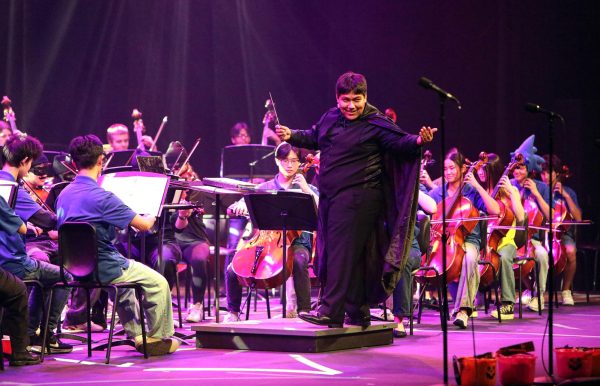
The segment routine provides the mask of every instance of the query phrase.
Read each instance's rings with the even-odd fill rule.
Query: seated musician
[[[109,283],[130,282],[139,283],[144,293],[144,309],[148,326],[148,355],[163,355],[176,351],[180,343],[171,337],[174,333],[170,291],[167,281],[159,273],[136,261],[127,259],[118,252],[112,242],[116,235],[115,227],[124,228],[131,226],[141,231],[147,231],[154,225],[155,218],[140,216],[134,212],[112,193],[105,190],[98,185],[97,180],[101,172],[104,158],[102,143],[95,135],[87,135],[74,138],[69,145],[69,151],[79,171],[75,180],[64,189],[57,201],[57,209],[59,226],[68,221],[78,221],[89,222],[95,227],[97,236],[99,277],[102,282]],[[133,289],[123,290],[120,302],[115,305],[120,320],[128,336],[134,339],[136,348],[139,352],[143,352],[139,309]]]
[[[186,321],[191,322],[200,322],[203,318],[203,300],[207,286],[208,270],[208,261],[210,253],[209,240],[203,220],[203,208],[179,210],[170,217],[170,222],[173,229],[177,247],[180,251],[181,256],[191,267],[192,279],[191,283],[192,293],[192,304],[188,310]],[[183,168],[180,167],[187,156],[186,150],[177,142],[172,142],[165,156],[169,168],[186,181],[198,180],[198,177],[189,163],[184,164]],[[202,202],[202,193],[191,190],[186,192],[182,199],[193,203]]]
[[[42,153],[37,159],[33,161],[32,166],[28,174],[23,177],[24,187],[29,193],[31,198],[37,205],[37,214],[33,215],[29,217],[28,230],[26,237],[26,248],[28,255],[35,259],[57,264],[57,260],[58,246],[56,241],[58,237],[56,229],[56,215],[46,206],[41,204],[44,200],[47,193],[43,188],[44,183],[48,177],[48,173],[51,166],[47,157]],[[27,216],[26,210],[19,214]]]
[[[44,285],[49,287],[56,283],[60,280],[60,270],[58,266],[42,260],[34,260],[27,253],[23,238],[15,232],[0,231],[0,266],[22,280],[38,280]],[[0,174],[0,179],[15,182],[26,176],[30,169],[33,161],[39,157],[43,150],[42,144],[35,138],[24,134],[13,134],[7,141],[2,149],[4,164]],[[54,333],[59,321],[61,312],[66,304],[70,289],[58,288],[53,291],[48,330],[48,339],[46,343],[46,350],[50,353],[67,353],[72,351],[72,346],[61,342]],[[52,229],[56,224],[56,218],[41,209],[23,188],[19,187],[16,201],[15,212],[23,222],[35,220],[47,225],[47,229]],[[30,298],[29,309],[29,323],[27,329],[32,346],[41,346],[41,338],[43,334],[37,335],[37,330],[41,327],[43,332],[42,313],[42,293],[35,287]]]
[[[299,189],[303,192],[312,195],[318,205],[318,196],[317,189],[307,183],[303,175],[298,172],[300,161],[298,157],[298,151],[286,142],[282,142],[275,150],[275,159],[279,172],[273,179],[257,186],[261,189],[284,190]],[[294,317],[298,312],[311,310],[310,287],[310,280],[308,270],[308,264],[310,260],[311,248],[310,233],[304,231],[301,236],[294,240],[290,248],[294,258],[292,275],[294,284],[293,289],[297,298],[297,310],[288,308],[286,312],[289,317]],[[223,321],[229,322],[239,320],[242,290],[234,271],[231,266],[231,261],[226,261],[226,290],[228,306],[228,313]],[[244,199],[231,205],[228,209],[229,215],[248,216],[248,211]],[[293,302],[288,302],[288,306],[294,306]]]
[[[498,183],[499,185],[498,195],[496,199],[502,202],[504,206],[514,214],[513,227],[524,222],[525,214],[521,201],[519,192],[510,182],[508,176],[502,176],[504,167],[498,155],[489,152],[488,157],[488,162],[485,166],[478,170],[477,179],[490,195]],[[510,320],[514,319],[514,306],[516,294],[515,279],[513,268],[513,264],[517,251],[517,245],[515,241],[516,229],[509,229],[501,240],[496,248],[496,252],[500,255],[501,272],[501,298],[502,304],[500,308],[500,315],[502,320]],[[498,310],[494,309],[490,315],[494,318],[498,318]],[[488,233],[493,232],[489,228]]]
[[[408,260],[403,271],[400,279],[393,293],[393,307],[392,312],[394,316],[394,322],[398,323],[393,333],[395,338],[403,338],[407,336],[404,324],[404,318],[411,317],[412,310],[411,305],[412,294],[410,290],[413,270],[419,268],[421,261],[421,252],[418,241],[418,235],[420,231],[418,221],[415,221],[414,236]],[[426,192],[426,187],[420,184],[420,189],[418,199],[419,208],[429,214],[434,214],[437,210],[436,202]]]
[[[547,185],[541,181],[528,177],[533,172],[537,172],[541,171],[540,161],[541,157],[531,152],[523,154],[526,164],[515,168],[513,172],[513,178],[511,182],[519,191],[524,206],[525,208],[525,200],[531,202],[534,207],[538,208],[544,218],[548,218],[549,214],[549,190]],[[524,304],[530,299],[528,306],[529,309],[537,312],[540,308],[544,310],[544,295],[546,287],[549,266],[547,249],[542,245],[542,239],[541,232],[536,232],[530,241],[531,245],[534,249],[534,256],[539,269],[539,276],[538,291],[540,291],[541,305],[538,303],[537,296],[533,297],[524,294],[521,300]],[[532,220],[531,216],[529,216],[530,225]]]
[[[130,149],[129,145],[130,139],[128,127],[123,124],[119,123],[115,123],[107,128],[107,138],[108,144],[103,145],[104,150],[108,153],[114,151],[120,151]],[[151,137],[147,135],[142,135],[142,141],[145,148],[140,150],[143,151],[149,149],[153,146],[153,142]]]
[[[480,278],[478,269],[479,253],[481,242],[481,229],[479,221],[472,232],[465,236],[463,248],[465,253],[463,258],[461,271],[458,284],[457,293],[454,299],[454,309],[452,313],[454,317],[453,324],[464,330],[467,326],[469,317],[474,309],[474,300],[478,290]],[[470,200],[471,204],[480,212],[485,212],[496,216],[499,212],[499,206],[479,184],[474,183],[475,179],[472,172],[465,175],[466,170],[465,159],[459,151],[451,151],[444,161],[444,174],[447,185],[447,196],[451,202],[457,193]],[[442,198],[442,188],[441,186],[430,191],[430,195],[438,204],[438,209]],[[455,213],[458,218],[467,217],[468,213]],[[465,184],[461,192],[458,191],[463,182],[463,177]]]
[[[11,348],[12,352],[10,359],[10,366],[36,365],[40,363],[40,358],[36,356],[32,356],[26,349],[29,344],[29,338],[27,334],[28,318],[28,307],[27,309],[28,296],[26,287],[22,281],[14,275],[0,267],[0,307],[3,311],[2,329],[4,333],[10,337]],[[26,226],[22,221],[7,204],[3,197],[0,196],[0,231],[10,233],[17,233],[24,234],[26,231]]]
[[[565,178],[562,161],[555,154],[552,159],[552,166],[553,196],[553,209],[557,202],[561,201],[565,203],[568,211],[572,219],[576,221],[582,221],[582,213],[578,203],[577,196],[574,190],[561,182]],[[575,228],[572,226],[565,232],[560,233],[560,242],[567,257],[562,286],[562,305],[574,305],[571,289],[576,269],[576,257]],[[549,160],[549,155],[543,155],[545,162],[542,166],[541,178],[544,183],[549,184],[549,170],[548,166]]]

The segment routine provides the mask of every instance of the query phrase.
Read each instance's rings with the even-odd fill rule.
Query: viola
[[[286,277],[283,277],[283,242],[282,231],[268,231],[262,230],[257,232],[250,240],[237,251],[233,258],[232,265],[233,270],[236,274],[240,283],[253,288],[264,289],[274,288],[282,284],[291,275],[293,267],[293,258],[291,248],[287,248],[286,271]],[[289,247],[293,240],[300,236],[301,231],[286,231],[286,242]]]
[[[465,185],[464,180],[461,183],[454,196],[446,198],[446,208],[447,230],[448,236],[446,245],[442,245],[442,232],[443,228],[442,219],[442,202],[438,203],[438,210],[434,215],[432,221],[434,223],[431,228],[431,253],[429,259],[425,253],[422,258],[422,265],[436,267],[439,273],[445,272],[447,276],[447,282],[453,281],[460,276],[464,254],[463,246],[465,237],[472,232],[479,220],[469,220],[469,218],[474,218],[479,217],[479,212],[469,199],[463,196],[462,191]],[[487,154],[482,152],[478,161],[471,164],[467,173],[475,172],[487,162]],[[435,273],[430,271],[418,271],[417,276],[427,280],[435,279]],[[445,248],[447,258],[446,267],[443,267],[443,248]]]
[[[497,200],[500,208],[500,212],[497,219],[492,219],[488,220],[488,227],[493,230],[487,234],[487,250],[483,251],[482,261],[490,262],[494,268],[495,272],[498,273],[500,266],[500,256],[497,250],[499,244],[508,231],[508,227],[512,226],[515,220],[515,216],[508,203],[504,202],[505,196],[501,199]],[[493,271],[488,264],[479,264],[480,278],[480,287],[485,288],[492,284],[495,279],[493,275]],[[500,179],[512,172],[517,167],[524,164],[524,160],[522,154],[516,154],[504,171]],[[500,191],[500,185],[498,181],[491,195],[492,198],[496,199]],[[499,225],[500,229],[494,227]]]

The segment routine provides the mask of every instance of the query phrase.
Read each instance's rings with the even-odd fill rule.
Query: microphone
[[[450,93],[442,89],[436,85],[429,79],[425,77],[421,77],[418,82],[419,85],[426,89],[430,89],[434,91],[440,95],[441,96],[447,99],[451,99],[455,101],[459,110],[462,108],[460,101],[453,95]]]
[[[527,103],[525,106],[525,110],[531,113],[541,113],[550,117],[551,118],[558,117],[564,124],[564,118],[559,114],[555,112],[542,108],[541,106],[534,103]]]

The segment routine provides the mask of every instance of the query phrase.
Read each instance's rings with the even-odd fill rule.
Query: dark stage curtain
[[[104,138],[106,127],[117,121],[131,125],[131,109],[141,109],[149,133],[154,135],[164,114],[170,119],[158,146],[164,150],[171,139],[181,139],[189,148],[199,136],[203,142],[192,162],[204,177],[218,174],[220,148],[229,143],[229,129],[236,121],[246,121],[252,126],[254,143],[259,141],[265,100],[270,90],[276,101],[281,122],[297,128],[309,127],[334,101],[334,82],[341,72],[349,70],[365,73],[369,82],[369,101],[380,108],[395,107],[401,127],[414,132],[423,124],[438,125],[437,97],[417,86],[417,78],[425,76],[459,96],[465,108],[459,112],[449,107],[447,125],[449,146],[457,146],[472,159],[482,150],[499,153],[504,159],[532,132],[542,155],[547,149],[545,117],[524,113],[523,104],[533,101],[565,115],[567,128],[556,130],[557,152],[575,173],[570,183],[578,193],[586,218],[598,219],[599,174],[597,164],[600,104],[597,92],[600,88],[598,49],[600,11],[596,1],[360,1],[124,0],[1,0],[0,5],[0,92],[11,97],[20,127],[38,137],[50,147],[64,147],[73,136],[92,132]],[[436,159],[440,159],[437,141],[432,147]],[[596,228],[582,231],[591,238]]]

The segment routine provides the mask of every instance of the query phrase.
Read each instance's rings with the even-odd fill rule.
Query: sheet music
[[[155,216],[160,214],[161,208],[166,192],[169,180],[168,176],[152,173],[130,172],[123,172],[111,174],[103,175],[100,184],[104,189],[113,193],[135,212],[139,214],[145,214]]]

